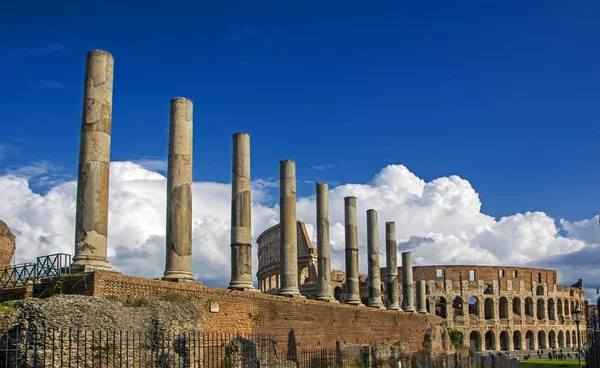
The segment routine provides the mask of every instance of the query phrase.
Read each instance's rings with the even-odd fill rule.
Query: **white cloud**
[[[537,265],[558,269],[561,284],[573,283],[579,278],[591,281],[600,276],[595,266],[582,269],[581,264],[597,265],[600,260],[598,217],[576,222],[560,220],[558,228],[553,219],[541,212],[529,212],[497,219],[482,213],[479,197],[468,181],[457,176],[443,177],[426,183],[401,165],[391,165],[384,168],[365,184],[348,184],[330,187],[330,213],[333,268],[344,269],[344,217],[343,204],[345,196],[357,196],[359,215],[360,271],[366,273],[366,209],[375,208],[379,215],[381,257],[384,261],[384,221],[396,221],[399,251],[411,249],[416,264],[469,264]],[[131,162],[113,162],[111,166],[109,237],[109,255],[112,265],[124,273],[149,277],[161,277],[164,269],[166,189],[165,177]],[[32,261],[35,256],[57,252],[73,252],[76,183],[72,181],[56,185],[44,195],[36,194],[30,187],[27,177],[6,174],[0,177],[0,215],[17,235],[17,262]],[[230,258],[229,235],[231,189],[229,184],[198,182],[193,185],[193,267],[197,278],[207,284],[226,286],[230,276]],[[270,179],[253,181],[253,234],[255,238],[265,229],[278,222],[279,208],[268,191],[277,186],[277,181]],[[298,218],[306,222],[309,234],[315,241],[315,196],[298,198],[297,210]],[[257,265],[254,255],[254,272]],[[593,298],[589,289],[587,296]]]

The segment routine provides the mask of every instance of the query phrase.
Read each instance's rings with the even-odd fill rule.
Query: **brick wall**
[[[208,332],[253,332],[275,334],[280,345],[287,346],[289,337],[293,337],[299,350],[329,347],[334,347],[336,342],[351,344],[370,344],[386,342],[406,341],[413,352],[420,349],[424,341],[425,333],[430,325],[441,325],[441,318],[435,316],[403,313],[319,302],[311,300],[301,300],[249,292],[237,292],[195,284],[175,283],[109,273],[98,273],[66,276],[63,280],[47,286],[43,292],[49,294],[52,288],[61,288],[60,292],[113,297],[120,299],[163,299],[184,298],[190,301],[204,312],[204,330]],[[210,304],[219,304],[219,311],[215,313],[210,311]]]

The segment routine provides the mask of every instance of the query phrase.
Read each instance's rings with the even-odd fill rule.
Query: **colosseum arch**
[[[526,350],[532,350],[536,349],[535,344],[535,336],[533,332],[534,331],[529,330],[526,332],[525,341],[525,346]]]
[[[469,299],[469,315],[472,316],[479,316],[479,300],[477,297],[473,296],[472,295]]]
[[[556,318],[556,307],[555,302],[553,298],[549,298],[548,301],[548,316],[549,320],[555,320]]]
[[[522,349],[521,342],[522,337],[520,331],[516,330],[513,334],[513,350],[520,350]]]
[[[542,320],[545,319],[545,303],[543,299],[541,298],[540,297],[537,301],[537,318],[538,320]]]
[[[452,303],[452,307],[453,315],[456,316],[460,316],[464,315],[463,308],[464,304],[463,299],[459,296],[455,296],[453,299]]]
[[[575,306],[575,305],[574,301],[571,301],[570,304],[570,308],[571,312],[576,309]]]
[[[481,339],[480,335],[478,331],[472,331],[469,336],[469,344],[470,350],[475,351],[480,351],[481,349],[481,345],[480,343]]]
[[[539,296],[544,296],[544,287],[540,285],[538,287],[537,285],[536,291],[536,295]]]
[[[554,330],[550,330],[548,334],[548,340],[549,348],[555,348],[557,347],[556,340],[556,334]]]
[[[485,350],[495,350],[495,337],[493,332],[491,331],[487,331],[485,335]]]
[[[435,305],[435,313],[436,315],[441,317],[442,318],[446,318],[447,316],[447,309],[446,311],[447,305],[446,298],[440,296]]]
[[[566,347],[570,347],[572,346],[571,343],[571,336],[569,331],[566,331],[565,333]]]
[[[547,346],[546,335],[545,331],[541,330],[539,331],[538,332],[538,349],[545,349],[549,348]]]
[[[488,295],[492,295],[493,293],[493,289],[492,284],[488,283],[487,282],[484,286],[483,291],[484,294]]]
[[[558,316],[562,316],[564,312],[563,311],[563,303],[561,299],[558,299],[557,304],[557,310]]]
[[[534,303],[532,298],[531,297],[527,297],[525,300],[525,315],[527,316],[534,317]]]
[[[564,332],[561,330],[559,330],[558,335],[558,344],[559,348],[565,348],[565,341]]]
[[[508,332],[506,331],[502,331],[500,334],[500,350],[507,351],[505,350],[509,350],[509,344],[510,344]]]
[[[573,346],[578,346],[577,343],[577,336],[575,331],[571,331],[571,341]]]
[[[499,300],[499,318],[502,319],[508,319],[509,317],[508,299],[505,297],[501,297]]]
[[[515,297],[514,299],[513,297],[512,311],[514,315],[522,316],[521,315],[521,300],[519,297]]]
[[[492,298],[486,298],[484,302],[484,316],[485,320],[494,319],[494,303]]]
[[[564,303],[564,313],[567,317],[568,316],[570,315],[570,311],[569,304],[568,300],[565,300]]]
[[[572,290],[571,289],[569,293],[571,297],[574,297],[574,291]]]

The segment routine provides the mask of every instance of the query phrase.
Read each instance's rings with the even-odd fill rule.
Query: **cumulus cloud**
[[[396,221],[399,251],[411,250],[416,264],[476,264],[540,266],[558,269],[561,284],[574,283],[579,278],[590,281],[598,278],[600,272],[594,266],[583,269],[580,265],[597,265],[600,260],[598,216],[573,223],[563,219],[558,222],[541,212],[529,212],[496,219],[481,212],[481,204],[478,194],[468,181],[456,176],[443,177],[427,182],[419,178],[402,165],[391,165],[384,168],[366,183],[352,183],[330,187],[330,208],[332,267],[344,270],[344,196],[356,196],[359,220],[360,272],[366,272],[366,210],[377,209],[379,216],[381,254],[384,261],[384,221]],[[165,243],[166,180],[163,175],[131,162],[113,162],[111,166],[111,182],[109,224],[109,256],[111,264],[124,273],[148,277],[161,277],[164,269]],[[73,248],[76,181],[59,183],[42,195],[32,190],[28,177],[8,173],[0,177],[0,215],[17,235],[17,262],[30,261],[39,255],[61,252],[71,253]],[[229,239],[231,184],[197,181],[193,186],[193,266],[196,278],[210,285],[226,287],[230,276],[230,254]],[[253,235],[254,239],[264,230],[278,222],[279,208],[270,192],[279,185],[275,179],[261,179],[253,182]],[[309,236],[315,241],[315,196],[298,198],[297,217],[306,223]],[[587,289],[587,298],[593,298],[591,289]],[[257,264],[254,248],[254,270]]]

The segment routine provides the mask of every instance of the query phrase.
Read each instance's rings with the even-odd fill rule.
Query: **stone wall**
[[[279,344],[287,345],[289,339],[294,339],[298,350],[335,347],[336,340],[343,344],[372,344],[386,342],[404,341],[414,353],[422,348],[428,328],[432,325],[441,325],[441,317],[412,314],[306,300],[288,298],[252,292],[243,292],[214,288],[196,284],[169,282],[102,272],[88,274],[65,276],[44,287],[38,286],[33,295],[48,295],[54,293],[72,293],[126,299],[157,299],[170,300],[183,298],[192,302],[203,312],[203,324],[205,332],[250,332],[275,334]],[[433,351],[433,354],[445,353]]]
[[[10,229],[4,221],[0,220],[0,268],[10,266],[11,261],[15,251],[15,236],[10,230]]]

